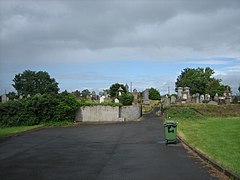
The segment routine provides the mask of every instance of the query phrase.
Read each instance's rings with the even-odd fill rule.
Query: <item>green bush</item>
[[[33,96],[29,98],[16,101],[9,101],[5,103],[0,103],[0,126],[14,126],[31,125],[35,125],[44,123],[55,122],[67,121],[71,122],[74,121],[76,109],[80,106],[73,95],[65,93],[59,94],[43,94],[45,95],[38,94]]]
[[[133,99],[134,99],[133,95],[125,93],[122,94],[122,95],[117,98],[119,98],[119,102],[124,105],[127,106],[128,105],[132,105]]]

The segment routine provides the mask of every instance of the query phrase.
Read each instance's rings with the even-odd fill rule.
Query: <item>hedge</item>
[[[13,126],[32,125],[36,125],[44,123],[53,122],[69,121],[72,122],[74,121],[76,111],[80,105],[75,99],[74,95],[69,94],[64,92],[59,94],[46,94],[42,95],[38,94],[32,97],[15,101],[9,101],[5,103],[0,103],[0,126]]]

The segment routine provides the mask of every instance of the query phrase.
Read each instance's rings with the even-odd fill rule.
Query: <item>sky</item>
[[[169,87],[170,93],[174,93],[176,79],[185,68],[209,67],[215,70],[214,77],[222,80],[222,84],[231,86],[234,95],[238,92],[240,81],[240,0],[234,0],[124,0],[120,1],[114,0],[70,0],[66,1],[60,0],[0,0],[0,94],[14,90],[12,85],[15,74],[21,73],[25,70],[40,71],[46,71],[58,82],[61,91],[71,91],[87,89],[98,92],[108,88],[115,83],[130,84],[132,81],[132,88],[141,91],[147,88],[153,87],[159,90],[161,94],[167,93]]]

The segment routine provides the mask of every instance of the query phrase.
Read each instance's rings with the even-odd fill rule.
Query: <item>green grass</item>
[[[240,175],[240,131],[239,133],[240,127],[240,117],[220,118],[214,118],[210,117],[212,118],[208,118],[200,120],[178,120],[178,127],[179,135],[189,143],[198,149],[205,154],[210,158],[214,160],[221,165],[234,172]]]
[[[34,126],[26,126],[10,127],[0,127],[0,137],[3,137],[18,133],[26,131],[37,128],[44,126],[42,125],[36,125]]]
[[[232,114],[228,112],[222,111],[222,114],[216,114],[219,110],[218,106],[213,107],[209,108],[213,111],[204,112],[205,106],[204,104],[203,107],[198,106],[197,108],[190,106],[171,107],[168,111],[168,119],[178,120],[178,135],[211,159],[233,172],[240,175],[240,116],[236,117],[236,113]],[[223,106],[219,108],[223,110],[231,108],[233,107],[227,106]],[[225,114],[225,117],[220,115]]]
[[[57,122],[51,121],[52,122],[47,122],[42,125],[47,126],[70,126],[74,124],[74,122],[64,121]]]

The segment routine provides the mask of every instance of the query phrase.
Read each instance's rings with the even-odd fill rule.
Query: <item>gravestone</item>
[[[119,103],[119,101],[116,97],[114,100],[115,103]]]
[[[219,102],[219,97],[217,92],[214,97],[214,100],[215,102]]]
[[[196,103],[199,103],[200,94],[198,93],[196,93],[195,100]]]
[[[175,104],[176,102],[176,97],[175,96],[171,96],[170,102],[171,104]]]
[[[161,99],[162,104],[162,108],[165,109],[169,107],[170,105],[170,97],[169,99],[167,95]]]
[[[177,93],[178,99],[182,99],[182,94],[183,88],[182,87],[178,87]]]
[[[204,95],[202,95],[204,94],[200,95],[200,103],[204,103],[202,102],[206,99],[204,99]]]
[[[6,94],[3,94],[1,97],[1,102],[4,103],[8,101],[9,99]]]
[[[149,97],[149,89],[146,89],[143,93],[144,99],[143,104],[148,105],[150,104]]]
[[[187,100],[188,98],[187,94],[184,92],[182,96],[183,101],[184,100]]]
[[[100,99],[100,103],[104,102],[105,98],[105,96],[101,96]]]
[[[193,96],[189,95],[188,94],[186,102],[191,103],[192,101],[192,97]]]
[[[205,94],[205,101],[210,101],[210,95],[209,94]]]
[[[187,94],[187,99],[190,95],[190,88],[189,87],[185,87],[184,89],[186,94]]]

